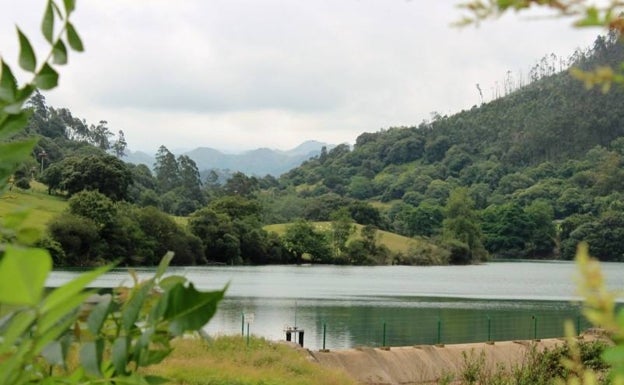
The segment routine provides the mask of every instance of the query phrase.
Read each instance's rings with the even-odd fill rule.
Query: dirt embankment
[[[328,367],[342,369],[362,384],[373,385],[394,385],[433,384],[446,375],[451,375],[456,378],[461,372],[465,361],[463,353],[478,359],[482,353],[485,359],[485,367],[494,370],[499,365],[504,365],[508,368],[522,363],[530,349],[534,348],[541,350],[554,347],[565,342],[561,339],[545,339],[538,341],[517,341],[497,342],[493,344],[479,343],[438,346],[427,345],[408,347],[394,347],[390,349],[374,348],[363,348],[323,352],[315,351],[310,351],[312,358],[321,365]],[[594,339],[586,336],[585,340]]]

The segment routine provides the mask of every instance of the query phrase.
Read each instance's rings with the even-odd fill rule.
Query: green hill
[[[603,65],[617,67],[624,59],[624,46],[613,36],[597,38],[592,49],[576,52],[567,60],[548,54],[527,74],[528,84],[506,79],[504,95],[498,99],[450,116],[435,114],[433,120],[410,127],[397,127],[359,135],[353,148],[343,144],[282,175],[279,182],[286,196],[295,195],[301,199],[300,207],[340,206],[352,201],[365,201],[380,212],[379,228],[407,236],[443,236],[443,221],[448,218],[448,200],[454,191],[466,190],[466,206],[475,212],[483,244],[491,255],[516,258],[571,258],[579,240],[591,241],[592,253],[605,260],[623,260],[624,247],[611,240],[624,234],[624,134],[623,88],[615,86],[608,93],[585,89],[584,84],[570,76],[563,63],[571,63],[577,68],[588,69]],[[306,219],[318,221],[328,220],[327,212],[301,209]]]

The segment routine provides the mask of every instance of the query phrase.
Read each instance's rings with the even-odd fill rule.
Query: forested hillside
[[[27,189],[33,177],[48,185],[49,193],[68,199],[68,209],[47,224],[47,235],[39,244],[51,250],[58,264],[87,265],[113,260],[130,265],[155,263],[167,250],[174,250],[180,264],[226,263],[231,264],[299,263],[380,264],[420,264],[473,263],[493,258],[572,258],[578,241],[588,240],[593,254],[605,260],[624,261],[624,112],[620,107],[624,91],[616,86],[607,93],[587,89],[569,74],[567,64],[587,69],[599,65],[618,65],[624,58],[624,48],[613,37],[599,37],[591,49],[577,52],[568,60],[546,55],[524,78],[513,78],[508,73],[498,99],[450,116],[433,115],[433,120],[411,127],[399,127],[359,135],[353,148],[345,144],[326,150],[278,178],[268,175],[262,178],[235,173],[223,184],[215,171],[201,175],[195,161],[187,155],[174,156],[164,144],[157,150],[154,165],[131,165],[122,161],[127,145],[122,130],[113,135],[105,120],[93,125],[73,116],[68,109],[49,107],[38,93],[30,102],[32,113],[26,134],[40,138],[31,160],[23,164],[13,177],[13,187]],[[404,238],[383,239],[381,229],[409,237],[401,247],[396,247]],[[282,224],[280,234],[265,231],[268,224]]]
[[[526,76],[526,85],[519,79],[505,78],[503,97],[451,116],[434,116],[433,120],[411,127],[397,127],[358,136],[353,150],[343,144],[282,176],[281,186],[291,186],[295,196],[310,202],[333,202],[349,199],[368,201],[381,209],[384,229],[412,236],[429,236],[456,251],[458,246],[469,259],[475,259],[473,251],[482,256],[481,244],[491,256],[519,258],[571,258],[578,240],[589,240],[593,253],[607,260],[624,260],[624,219],[622,195],[624,180],[621,167],[624,154],[624,111],[621,107],[624,91],[618,86],[606,93],[586,89],[583,83],[570,76],[567,64],[586,69],[604,65],[618,66],[624,59],[624,49],[614,36],[597,38],[592,49],[576,52],[568,60],[546,55]],[[453,224],[453,205],[465,205],[464,219],[474,216],[473,223]],[[325,218],[307,213],[308,217],[321,221]]]

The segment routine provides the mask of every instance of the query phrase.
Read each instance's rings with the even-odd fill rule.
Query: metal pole
[[[326,350],[326,323],[324,323],[323,326],[323,350]]]
[[[251,324],[247,323],[247,346],[249,346],[250,340],[250,325]]]
[[[437,343],[440,344],[441,342],[441,320],[439,317],[437,324]]]
[[[491,319],[489,315],[487,318],[488,325],[487,328],[488,337],[488,341],[491,341]]]
[[[241,313],[241,336],[243,336],[244,338],[245,332],[245,317],[244,313]]]
[[[537,340],[537,318],[534,314],[532,317],[534,322],[534,339]]]
[[[580,336],[581,334],[581,316],[579,315],[577,315],[577,335]]]
[[[383,342],[382,346],[385,347],[386,345],[386,322],[384,322],[383,325]]]

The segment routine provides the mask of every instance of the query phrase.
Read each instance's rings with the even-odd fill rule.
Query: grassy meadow
[[[386,246],[391,252],[398,253],[407,253],[410,248],[419,245],[419,243],[427,241],[407,237],[385,231],[380,230],[377,232],[378,236],[378,243]],[[282,224],[276,224],[264,226],[265,231],[275,232],[281,236],[285,233],[289,223]],[[319,230],[326,231],[331,231],[331,222],[313,222],[314,226]],[[352,240],[361,238],[360,231],[363,226],[356,223],[356,231],[351,236],[349,240]]]
[[[342,372],[328,369],[310,361],[305,352],[280,343],[269,342],[263,339],[252,337],[248,347],[246,340],[239,336],[223,336],[212,340],[192,339],[175,340],[174,349],[171,355],[161,363],[148,369],[147,374],[168,377],[172,384],[199,385],[258,385],[262,384],[281,385],[314,385],[318,384],[331,385],[335,384],[356,385],[355,381]]]
[[[12,213],[28,210],[27,215],[20,227],[27,228],[33,228],[42,231],[44,231],[48,222],[55,216],[65,210],[67,206],[67,202],[64,198],[48,195],[46,186],[37,182],[31,182],[31,189],[25,190],[14,188],[0,196],[0,220],[2,220]]]

